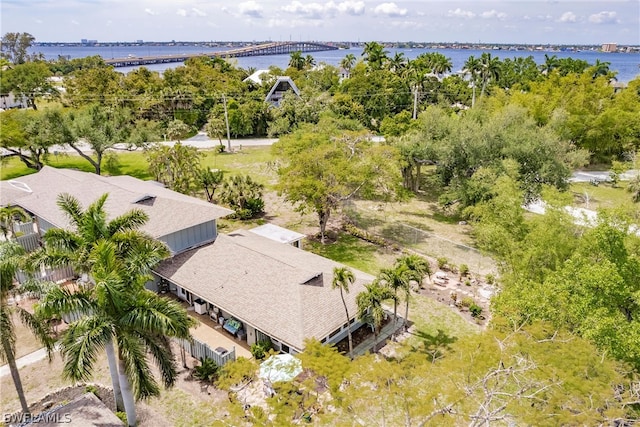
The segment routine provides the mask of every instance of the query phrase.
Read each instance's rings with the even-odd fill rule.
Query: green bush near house
[[[274,348],[270,340],[264,340],[256,343],[251,346],[250,350],[252,355],[256,360],[260,360],[264,359],[270,349]]]

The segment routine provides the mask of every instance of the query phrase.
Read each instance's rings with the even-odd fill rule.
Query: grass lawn
[[[626,189],[628,181],[622,181],[614,188],[608,183],[602,183],[598,186],[594,186],[589,183],[575,183],[571,184],[570,190],[574,197],[574,205],[578,207],[594,210],[605,208],[614,208],[628,206],[632,203],[631,194]]]
[[[305,249],[309,251],[368,273],[374,275],[378,273],[381,268],[390,267],[393,263],[397,255],[389,251],[384,251],[377,246],[364,241],[346,233],[340,233],[335,242],[324,244],[314,240],[309,240],[305,242]]]
[[[217,154],[214,150],[201,151],[205,154],[201,163],[205,167],[222,169],[225,173],[230,174],[244,173],[250,175],[259,182],[269,186],[275,184],[277,176],[274,169],[268,167],[272,159],[269,145],[265,147],[247,147],[238,152]],[[140,179],[147,180],[152,178],[148,171],[148,164],[144,153],[140,151],[116,151],[117,159],[117,164],[110,168],[107,161],[103,160],[102,170],[104,175],[130,175]],[[52,154],[45,163],[51,167],[76,169],[93,173],[94,169],[90,163],[78,155],[70,153]],[[37,172],[28,168],[16,157],[12,157],[1,162],[0,179],[5,180]]]

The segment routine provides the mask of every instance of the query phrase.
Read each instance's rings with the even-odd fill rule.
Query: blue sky
[[[0,0],[2,32],[30,32],[39,41],[78,41],[83,38],[104,41],[131,41],[141,39],[147,41],[183,40],[188,41],[254,40],[385,41],[410,41],[557,44],[600,44],[606,42],[640,45],[640,0],[577,1],[573,0],[554,0],[434,1],[430,0],[396,1],[332,0],[328,1],[274,0]]]

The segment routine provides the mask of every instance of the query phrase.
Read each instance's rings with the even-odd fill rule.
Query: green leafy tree
[[[0,57],[6,59],[13,64],[22,64],[30,60],[31,58],[27,51],[29,50],[36,38],[27,32],[18,33],[20,32],[8,32],[3,35],[0,41]]]
[[[3,93],[13,92],[17,98],[24,100],[27,106],[37,111],[36,99],[47,95],[52,96],[57,95],[57,91],[52,85],[49,78],[52,75],[46,63],[38,61],[36,62],[27,62],[16,65],[11,68],[0,71],[0,88]]]
[[[38,317],[16,304],[9,304],[9,298],[17,296],[25,290],[22,286],[17,286],[15,279],[16,272],[21,269],[25,252],[24,248],[15,242],[5,241],[0,243],[0,326],[1,330],[0,337],[1,344],[0,351],[0,360],[8,364],[12,378],[21,406],[23,415],[28,416],[30,413],[15,358],[16,350],[16,339],[14,319],[14,314],[31,331],[39,342],[45,346],[49,360],[51,360],[54,347],[54,341],[51,337],[49,326]]]
[[[349,312],[344,297],[344,293],[349,293],[349,285],[355,283],[355,276],[349,268],[345,267],[335,267],[333,271],[332,289],[339,289],[341,298],[345,311],[347,326],[349,352],[349,356],[353,359],[353,345]]]
[[[114,67],[94,67],[78,69],[69,76],[64,79],[65,93],[64,100],[69,102],[73,107],[79,107],[94,104],[98,104],[104,107],[111,107],[119,105],[121,97],[123,75],[115,70]]]
[[[224,174],[222,170],[202,169],[198,172],[198,178],[199,182],[204,189],[207,197],[207,200],[211,203],[213,203],[213,199],[215,192],[220,186],[223,182]]]
[[[144,128],[144,124],[138,123],[130,110],[124,108],[108,107],[95,104],[80,110],[77,114],[71,115],[74,135],[89,145],[95,157],[85,152],[79,144],[79,139],[66,143],[93,166],[96,174],[101,175],[104,156],[118,144],[125,144],[131,147],[136,146],[142,146],[151,138],[155,137],[155,132],[146,132],[152,128],[143,129],[146,131],[137,131],[139,126]]]
[[[640,201],[640,175],[636,175],[635,177],[630,180],[626,188],[628,192],[630,192],[632,197],[632,201],[635,203],[639,203]]]
[[[364,133],[337,129],[336,123],[328,122],[320,122],[317,127],[307,126],[275,143],[272,148],[284,164],[277,170],[280,178],[277,189],[284,194],[287,200],[297,205],[296,209],[301,212],[315,212],[318,217],[321,242],[325,241],[326,229],[331,213],[336,210],[343,201],[355,196],[385,200],[395,197],[399,178],[393,164],[397,155],[392,147],[373,144]],[[354,126],[353,122],[346,121],[337,126]]]

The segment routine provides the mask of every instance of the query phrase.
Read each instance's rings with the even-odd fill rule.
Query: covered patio
[[[192,317],[198,321],[198,325],[194,328],[192,328],[191,332],[194,338],[214,349],[221,347],[227,350],[230,350],[235,347],[236,353],[236,357],[252,358],[247,342],[234,337],[224,330],[222,326],[212,320],[208,314],[199,314],[195,312],[193,306],[178,298],[174,298],[187,310],[188,315]]]

